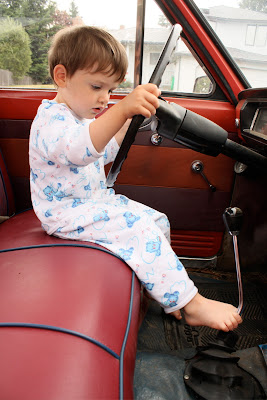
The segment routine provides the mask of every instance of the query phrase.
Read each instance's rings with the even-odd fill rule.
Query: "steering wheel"
[[[126,133],[117,155],[111,167],[107,177],[107,186],[111,188],[114,184],[121,169],[123,163],[127,157],[130,148],[135,139],[137,132],[145,117],[141,115],[135,115],[132,120]],[[168,39],[162,51],[158,61],[152,74],[149,82],[157,85],[158,86],[160,85],[161,79],[166,67],[170,63],[171,56],[176,47],[177,42],[180,35],[180,31],[181,29],[179,25],[174,25],[171,31]]]

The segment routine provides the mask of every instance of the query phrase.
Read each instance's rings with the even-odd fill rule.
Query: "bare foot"
[[[177,310],[171,313],[170,314],[174,316],[176,319],[181,320],[182,318],[182,316],[180,310]]]
[[[235,307],[229,304],[216,301],[208,299],[197,293],[195,297],[184,307],[184,314],[186,321],[189,325],[196,326],[207,326],[215,329],[222,330],[226,332],[235,329],[242,320]]]

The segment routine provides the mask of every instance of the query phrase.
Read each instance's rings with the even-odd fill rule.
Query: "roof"
[[[169,35],[170,30],[167,28],[160,27],[158,28],[147,28],[145,31],[145,44],[158,44],[162,46],[166,41]],[[226,47],[229,52],[234,59],[263,62],[267,62],[267,56],[258,53],[250,52],[243,50],[235,49],[237,48]],[[135,28],[122,28],[117,30],[108,30],[113,36],[124,44],[129,43],[135,43],[135,35],[136,33]],[[180,48],[178,53],[183,54],[188,53],[188,48],[186,51],[182,48]]]
[[[145,43],[150,44],[160,44],[165,43],[169,36],[170,30],[170,28],[166,28],[160,27],[158,28],[146,28],[145,31],[145,35],[144,39]],[[135,42],[136,36],[136,28],[134,27],[132,28],[122,28],[118,30],[109,30],[109,33],[112,34],[115,38],[123,43]]]
[[[267,55],[263,55],[258,53],[256,53],[240,50],[235,48],[227,47],[227,49],[231,56],[235,59],[249,61],[254,61],[267,63]]]
[[[257,21],[266,22],[267,24],[267,13],[263,13],[249,10],[247,9],[230,7],[221,5],[222,6],[215,6],[211,7],[208,9],[203,9],[202,11],[207,19],[210,20],[226,19],[231,20]]]

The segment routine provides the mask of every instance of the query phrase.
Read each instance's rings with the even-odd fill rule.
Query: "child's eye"
[[[94,91],[95,90],[99,90],[102,88],[99,86],[95,85],[91,85]]]

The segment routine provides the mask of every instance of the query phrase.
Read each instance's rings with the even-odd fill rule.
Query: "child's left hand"
[[[136,115],[142,115],[147,118],[149,118],[156,113],[156,110],[159,106],[159,102],[158,97],[161,93],[156,85],[150,83],[138,86],[128,95],[108,110],[101,116],[91,123],[90,128],[90,134],[93,145],[98,152],[103,151],[103,150],[112,137],[116,135],[117,142],[120,145],[126,132],[124,129],[129,119]]]
[[[140,114],[147,118],[149,118],[156,113],[156,109],[159,107],[159,103],[158,96],[160,96],[161,92],[156,85],[151,83],[147,83],[149,84],[141,85],[137,86],[133,91],[122,100],[119,104],[121,111],[126,119],[131,118],[135,115],[139,115]]]

